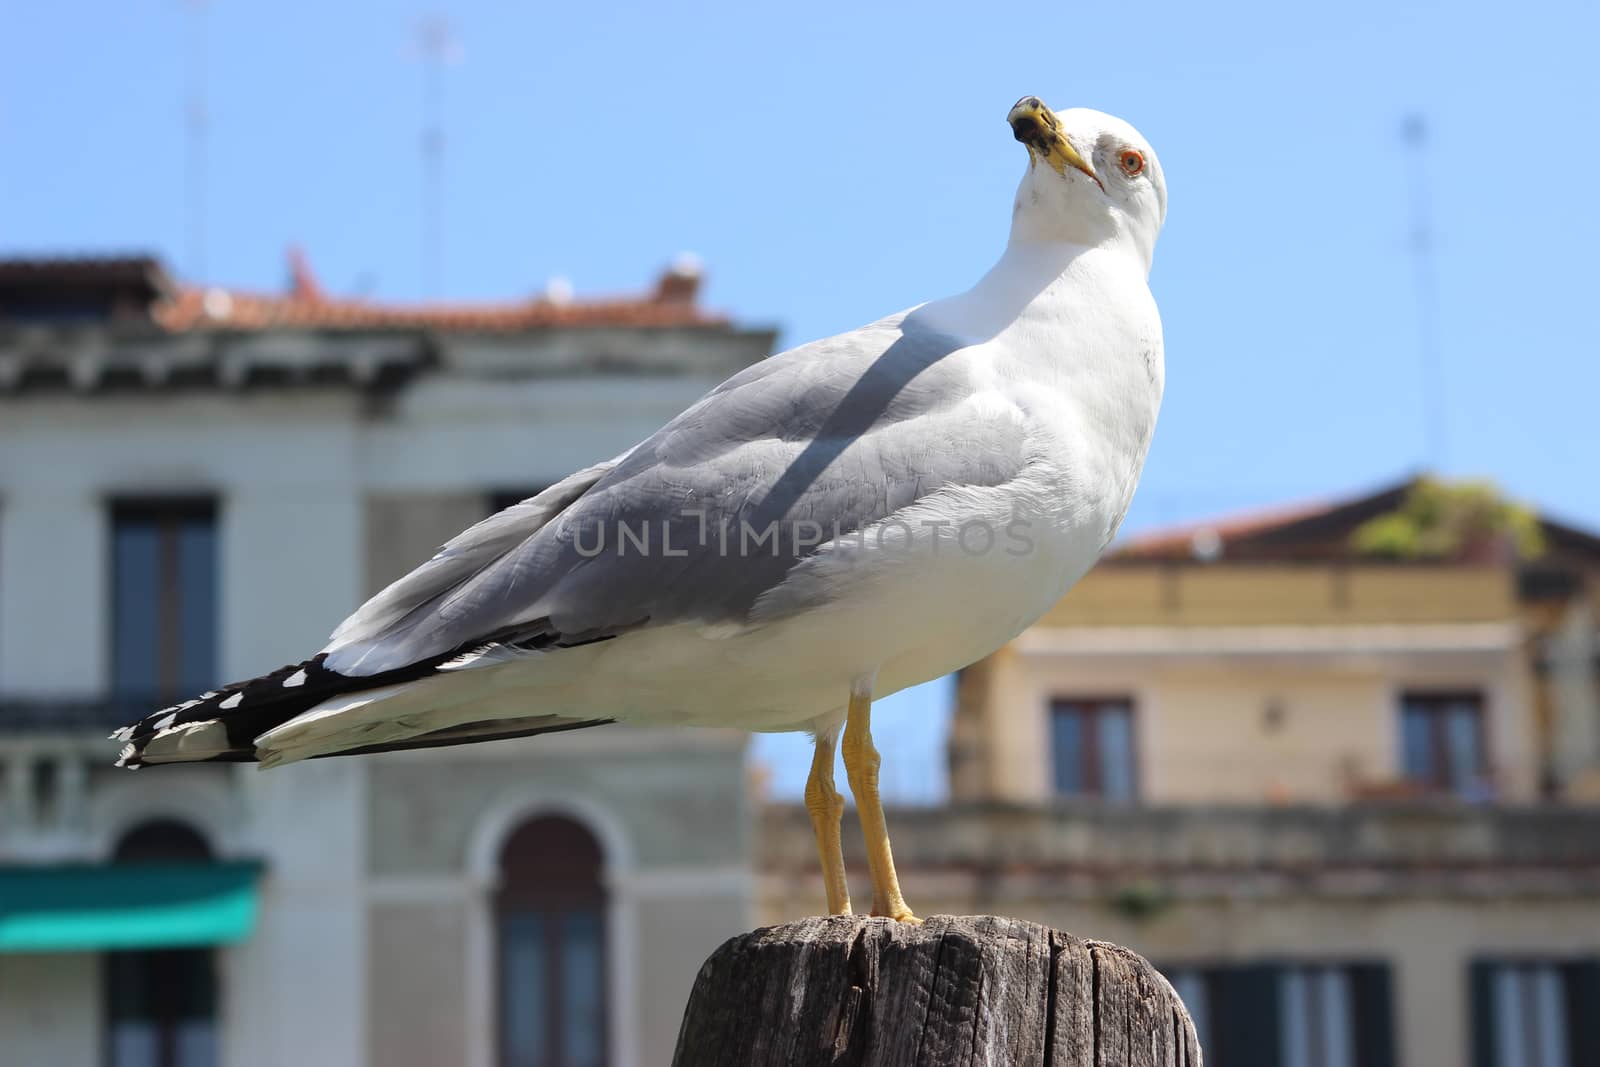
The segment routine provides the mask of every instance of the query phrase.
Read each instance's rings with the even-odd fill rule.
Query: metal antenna
[[[1427,171],[1428,125],[1422,114],[1411,114],[1402,121],[1401,134],[1410,159],[1411,228],[1410,239],[1414,268],[1425,463],[1436,472],[1442,469],[1448,458],[1447,445],[1445,377],[1439,333],[1439,298],[1432,216],[1431,188]]]
[[[203,281],[206,274],[206,204],[208,112],[208,65],[207,0],[183,0],[187,11],[188,37],[188,61],[185,112],[185,143],[186,153],[185,196],[186,256],[192,277]]]
[[[443,66],[459,59],[460,49],[448,20],[442,14],[424,18],[419,28],[418,44],[423,70],[422,100],[423,126],[421,135],[422,175],[422,268],[425,290],[430,296],[438,296],[441,288],[444,263],[443,228],[443,169],[445,146],[442,110]]]

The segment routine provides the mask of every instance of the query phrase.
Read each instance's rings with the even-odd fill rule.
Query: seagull
[[[620,722],[810,732],[816,747],[804,798],[814,829],[829,913],[851,913],[841,845],[843,802],[833,777],[839,747],[867,846],[873,914],[915,923],[898,884],[878,788],[880,757],[869,730],[872,699],[950,673],[994,652],[1044,614],[1099,558],[1127,513],[1151,440],[1164,387],[1162,324],[1147,282],[1168,199],[1161,168],[1151,147],[1126,121],[1089,109],[1053,111],[1031,95],[1010,108],[1007,123],[1028,154],[1003,255],[970,289],[768,358],[732,376],[643,442],[475,525],[356,610],[312,658],[167,708],[117,731],[123,767],[197,761],[257,761],[265,768],[310,758],[487,741]]]

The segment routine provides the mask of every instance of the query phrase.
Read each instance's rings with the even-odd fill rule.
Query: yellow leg
[[[816,734],[813,761],[805,792],[805,803],[813,825],[824,881],[828,911],[830,915],[851,915],[851,905],[842,851],[841,824],[844,802],[834,785],[835,732]]]
[[[881,758],[873,745],[870,732],[871,693],[869,688],[858,686],[852,690],[842,748],[847,775],[865,838],[868,863],[873,885],[872,914],[890,917],[899,921],[920,922],[902,898],[895,870],[878,788],[878,777]]]

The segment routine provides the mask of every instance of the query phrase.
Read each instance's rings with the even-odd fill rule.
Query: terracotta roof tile
[[[723,324],[727,318],[703,310],[691,302],[659,299],[653,296],[554,302],[540,298],[515,303],[386,303],[360,299],[264,294],[217,288],[182,287],[174,299],[154,308],[153,317],[163,328],[176,332],[206,329],[252,330],[279,327],[326,329],[420,328],[456,332],[509,332],[546,327],[659,327]]]
[[[270,293],[173,283],[157,259],[149,256],[65,257],[61,256],[0,258],[0,284],[22,285],[141,284],[150,298],[149,317],[167,331],[223,330],[246,331],[278,327],[316,329],[424,329],[455,332],[509,332],[552,327],[671,327],[727,324],[728,317],[703,310],[697,303],[701,279],[697,263],[686,257],[665,271],[651,290],[634,295],[590,299],[570,297],[553,286],[548,294],[517,301],[409,303],[330,295],[317,280],[305,255],[295,247],[288,252],[289,284],[287,292]]]
[[[1308,519],[1327,514],[1344,505],[1346,501],[1317,501],[1270,507],[1204,521],[1183,524],[1150,531],[1133,537],[1109,554],[1110,559],[1188,558],[1194,551],[1197,537],[1216,538],[1222,546],[1237,539],[1267,532]]]

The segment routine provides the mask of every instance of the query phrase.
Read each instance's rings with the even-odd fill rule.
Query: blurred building
[[[770,351],[771,333],[737,327],[699,308],[694,271],[669,270],[651,292],[613,300],[574,300],[562,290],[507,305],[397,306],[329,296],[297,256],[283,294],[181,286],[150,259],[0,261],[0,1063],[176,1067],[318,1064],[624,1067],[668,1061],[694,967],[725,936],[822,906],[810,826],[798,804],[751,810],[740,735],[603,729],[488,745],[298,764],[261,776],[249,767],[190,765],[131,774],[111,769],[107,729],[175,698],[304,657],[350,609],[477,518],[644,437],[714,383]],[[1403,503],[1410,485],[1344,502],[1156,534],[1130,542],[1008,648],[962,672],[949,745],[951,804],[891,812],[896,854],[912,903],[924,912],[1002,912],[1133,945],[1167,970],[1199,1021],[1209,1064],[1225,1067],[1590,1067],[1600,1059],[1600,537],[1545,519],[1543,554],[1522,561],[1495,546],[1447,559],[1384,563],[1351,548],[1355,529]],[[866,878],[857,833],[845,834],[855,879]]]
[[[0,1063],[177,1067],[268,1065],[641,1064],[667,1061],[697,960],[754,918],[741,735],[598,730],[501,744],[295,765],[265,776],[248,767],[197,764],[131,774],[112,770],[108,729],[152,707],[305,657],[348,611],[466,525],[560,477],[631,446],[728,374],[768,354],[773,333],[738,327],[699,308],[693,269],[668,270],[652,292],[610,300],[573,300],[564,292],[502,305],[396,306],[329,296],[297,256],[284,294],[179,285],[151,258],[0,261]]]
[[[1355,529],[1400,506],[1411,486],[1401,485],[1357,500],[1138,538],[1099,566],[1040,623],[962,675],[949,749],[952,805],[889,813],[897,862],[911,902],[922,912],[1015,914],[1132,946],[1164,968],[1197,1018],[1209,1066],[1240,1067],[1586,1067],[1600,1063],[1600,814],[1593,783],[1600,760],[1595,611],[1600,602],[1600,538],[1545,520],[1545,552],[1526,563],[1498,550],[1462,559],[1382,563],[1351,549]],[[766,812],[760,841],[764,913],[771,919],[817,910],[820,895],[804,810],[786,806]],[[845,834],[853,870],[866,877],[857,834]]]

